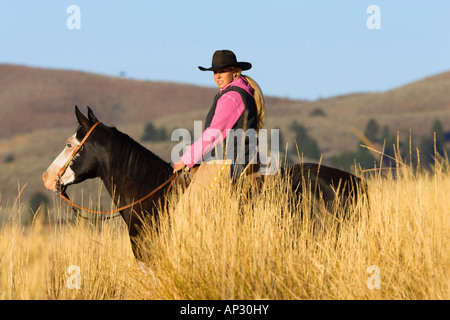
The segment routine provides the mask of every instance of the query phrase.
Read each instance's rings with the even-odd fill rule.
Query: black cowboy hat
[[[199,66],[197,67],[202,71],[214,71],[218,70],[222,68],[231,67],[237,67],[244,71],[245,70],[249,70],[252,66],[252,64],[248,62],[238,62],[235,55],[232,51],[228,50],[219,50],[214,53],[212,60],[212,65],[210,68],[206,68]]]

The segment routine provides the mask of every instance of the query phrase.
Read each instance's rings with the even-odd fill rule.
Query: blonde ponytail
[[[261,129],[265,121],[265,102],[263,94],[258,84],[251,77],[244,75],[243,76],[254,90],[254,98],[256,103],[257,113],[257,129]]]
[[[240,68],[235,67],[233,77],[236,78],[241,76],[245,78],[246,80],[254,90],[254,97],[256,105],[257,117],[257,130],[261,129],[265,121],[265,116],[266,112],[265,107],[265,102],[263,94],[258,84],[251,77],[244,75],[240,74],[243,72]]]

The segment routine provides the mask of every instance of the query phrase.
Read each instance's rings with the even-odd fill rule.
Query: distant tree
[[[379,138],[380,130],[378,123],[374,119],[370,119],[367,124],[365,129],[364,134],[367,139],[372,142],[379,142]]]
[[[10,163],[14,162],[15,158],[13,154],[8,154],[4,159],[4,163]]]
[[[443,126],[440,120],[436,119],[433,123],[432,126],[432,130],[431,134],[434,142],[434,137],[436,141],[436,152],[442,156],[443,154],[444,156],[445,144],[445,134]]]
[[[321,154],[316,141],[308,135],[307,131],[303,126],[299,124],[294,120],[290,126],[290,130],[294,131],[295,136],[294,137],[297,144],[299,148],[300,153],[304,156],[308,158],[315,159],[320,159]],[[291,152],[297,155],[297,148],[294,144],[291,148]]]
[[[331,164],[343,170],[351,171],[355,164],[363,169],[372,169],[377,162],[371,152],[367,148],[360,146],[364,143],[359,142],[355,152],[351,151],[345,151],[330,158]]]
[[[420,158],[420,167],[427,168],[434,164],[436,153],[442,156],[446,154],[446,135],[443,127],[441,121],[437,119],[433,122],[430,134],[422,137],[418,146],[411,135],[404,140],[399,142],[397,151],[397,136],[391,133],[389,127],[385,126],[379,133],[379,127],[375,120],[371,119],[368,123],[365,130],[365,135],[370,141],[377,141],[384,145],[383,166],[394,166],[398,151],[404,163],[409,163],[412,169],[416,169],[419,162],[418,155]],[[351,168],[354,162],[358,164],[364,169],[373,168],[378,161],[373,156],[367,148],[360,147],[361,142],[359,142],[356,152],[344,152],[338,155],[333,156],[330,160],[333,165],[342,169],[347,170]],[[417,148],[420,152],[417,156]]]
[[[408,135],[408,136],[404,141],[401,146],[402,146],[401,151],[402,158],[404,159],[405,163],[407,163],[412,167],[410,168],[416,169],[418,163],[417,152],[416,148],[417,148],[415,141],[412,135]]]
[[[384,144],[384,153],[385,157],[383,157],[383,159],[386,165],[391,166],[396,161],[392,160],[396,158],[396,156],[395,147],[397,143],[397,139],[395,135],[391,133],[388,126],[385,126],[382,131],[380,137],[380,143]]]
[[[162,141],[167,139],[167,133],[165,128],[156,128],[153,123],[149,122],[145,127],[143,136],[141,138],[142,141]]]
[[[48,222],[48,212],[49,200],[46,194],[45,194],[41,192],[35,192],[31,197],[29,201],[30,214],[28,218],[26,219],[25,223],[30,223],[36,214],[38,214],[42,215],[44,223]]]
[[[419,147],[420,161],[422,167],[427,168],[434,163],[434,142],[432,138],[428,136],[423,136],[420,143]]]
[[[426,168],[433,164],[438,153],[441,156],[445,154],[445,133],[441,121],[437,119],[432,123],[431,133],[427,136],[423,136],[421,140],[419,148],[420,158],[421,165]]]
[[[360,165],[362,169],[369,169],[374,168],[374,165],[376,161],[374,157],[370,151],[366,148],[365,147],[359,146],[355,154],[355,159],[356,163]],[[360,145],[363,143],[361,141]]]
[[[350,151],[344,151],[337,155],[332,156],[330,160],[332,165],[338,168],[343,170],[350,171],[353,164],[354,164],[356,156],[354,152]]]
[[[325,112],[321,108],[317,108],[313,110],[308,114],[311,116],[317,117],[318,116],[322,117],[326,116]]]
[[[368,148],[363,147],[361,146],[367,144],[359,140],[355,152],[347,151],[335,156],[331,157],[331,163],[340,168],[346,170],[350,170],[355,164],[359,166],[363,169],[372,169],[379,162],[370,151]],[[384,127],[382,132],[380,134],[380,129],[378,124],[375,119],[370,119],[368,122],[364,131],[364,136],[372,142],[377,142],[386,143],[385,147],[384,154],[390,156],[383,158],[387,165],[391,165],[393,161],[389,157],[395,158],[395,154],[394,143],[396,143],[396,138],[390,132],[388,126]]]

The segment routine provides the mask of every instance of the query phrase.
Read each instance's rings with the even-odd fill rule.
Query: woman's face
[[[222,68],[215,71],[214,72],[214,79],[219,89],[223,89],[224,88],[230,83],[233,81],[233,77],[234,69],[233,67],[228,67],[226,68]]]

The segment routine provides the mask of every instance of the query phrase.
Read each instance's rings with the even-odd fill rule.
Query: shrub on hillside
[[[164,127],[160,128],[156,128],[153,123],[149,122],[145,127],[143,136],[141,138],[142,141],[163,141],[167,139],[167,133],[165,128]]]

